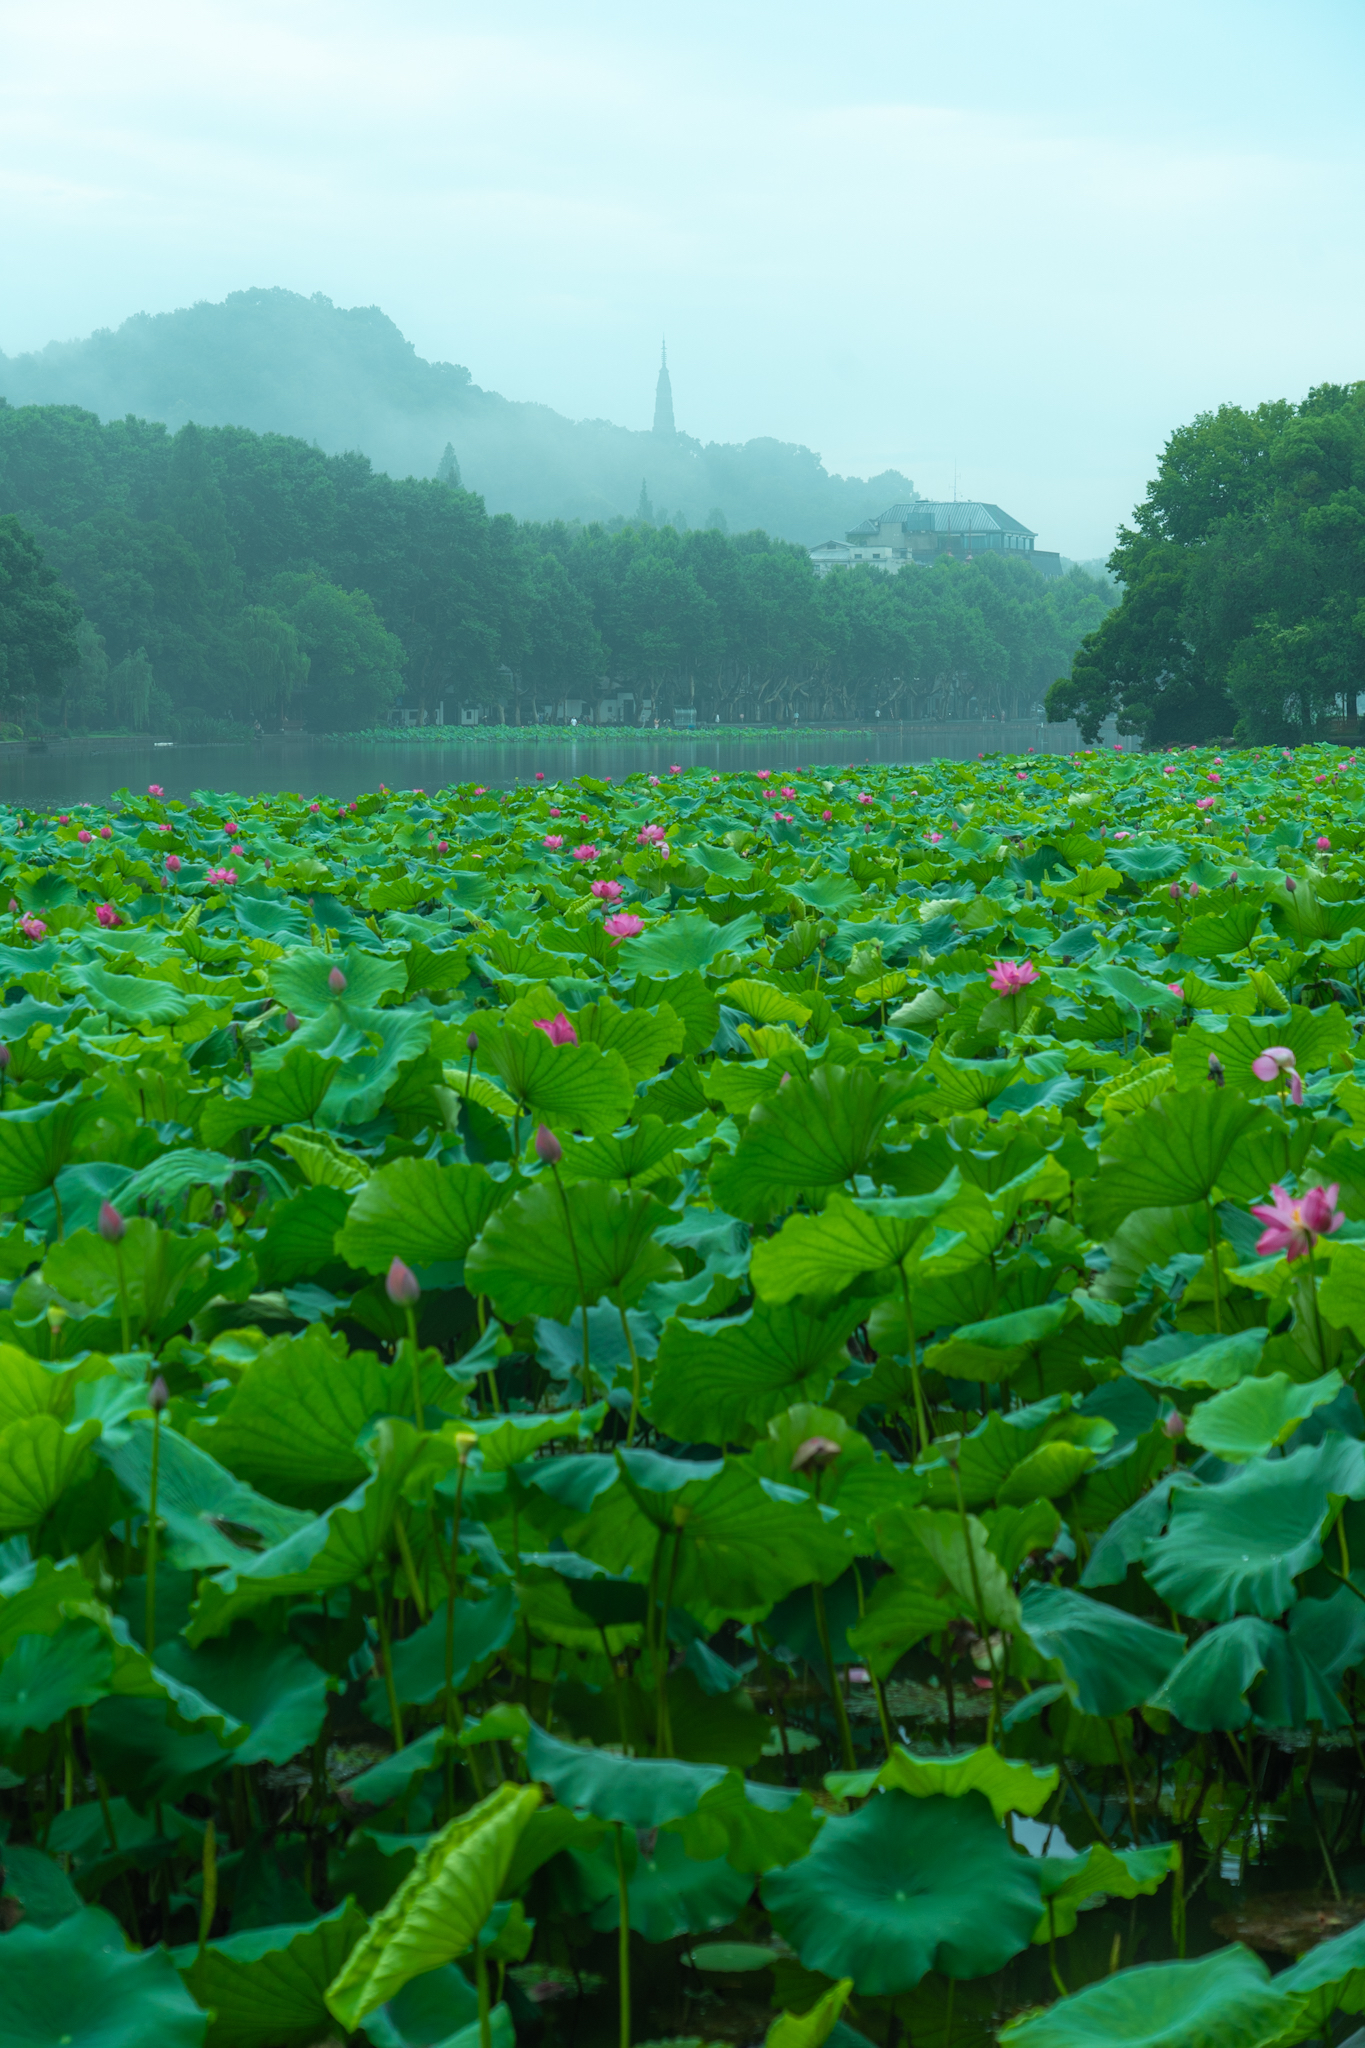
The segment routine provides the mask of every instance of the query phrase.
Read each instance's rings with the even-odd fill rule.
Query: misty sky
[[[898,466],[930,495],[970,495],[999,502],[1068,555],[1106,553],[1173,426],[1222,401],[1250,403],[1365,374],[1361,237],[1365,12],[1358,0],[1178,0],[836,6],[829,0],[694,0],[685,8],[524,0],[515,8],[399,1],[47,1],[39,8],[4,3],[0,10],[0,348],[9,354],[247,286],[277,285],[386,309],[424,356],[466,363],[479,384],[577,416],[649,425],[660,332],[667,332],[679,426],[703,438],[800,440],[845,474]]]

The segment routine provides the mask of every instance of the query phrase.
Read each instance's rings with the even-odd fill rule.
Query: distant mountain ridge
[[[572,421],[545,405],[509,400],[475,385],[463,366],[425,361],[378,307],[341,309],[326,298],[273,288],[242,291],[170,313],[132,316],[118,328],[10,358],[0,355],[0,394],[12,405],[72,403],[109,420],[131,414],[168,424],[234,425],[301,437],[336,455],[357,449],[394,476],[434,476],[449,442],[465,488],[481,493],[490,511],[532,520],[603,520],[635,514],[643,492],[660,520],[682,516],[689,526],[702,526],[719,511],[731,533],[756,528],[809,545],[841,533],[895,501],[915,495],[911,481],[893,469],[868,480],[831,475],[810,449],[764,437],[741,444],[704,444],[687,435],[632,430],[601,420]]]

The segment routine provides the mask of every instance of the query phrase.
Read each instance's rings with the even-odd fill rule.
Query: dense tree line
[[[1152,745],[1228,736],[1251,742],[1292,742],[1352,730],[1359,692],[1365,689],[1365,383],[1316,387],[1301,403],[1278,401],[1247,410],[1230,405],[1200,416],[1172,436],[1132,528],[1124,528],[1108,566],[1125,586],[1122,602],[1079,647],[1069,677],[1055,685],[1048,699],[1050,716],[1077,719],[1088,733],[1114,712],[1123,731],[1142,733]]]
[[[1078,571],[1050,584],[1024,562],[992,558],[888,577],[868,568],[817,578],[804,549],[757,533],[735,536],[637,521],[600,525],[520,525],[448,481],[388,478],[358,455],[328,456],[300,441],[233,428],[168,430],[133,417],[107,425],[74,407],[9,407],[0,402],[0,515],[11,514],[32,573],[67,606],[67,645],[6,669],[7,715],[94,729],[107,724],[195,733],[230,719],[349,731],[385,722],[402,701],[427,717],[475,704],[506,720],[597,715],[605,699],[634,719],[694,707],[699,721],[881,716],[1010,715],[1029,710],[1110,607],[1109,587]]]

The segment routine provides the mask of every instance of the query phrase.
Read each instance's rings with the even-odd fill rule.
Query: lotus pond
[[[1352,757],[1328,751],[957,763],[781,775],[677,774],[359,799],[127,796],[108,809],[0,811],[5,1008],[0,1038],[0,2037],[24,2048],[441,2048],[672,2040],[837,2048],[1253,2048],[1344,2039],[1365,2007],[1365,1420],[1352,1383],[1365,1339],[1365,776]]]

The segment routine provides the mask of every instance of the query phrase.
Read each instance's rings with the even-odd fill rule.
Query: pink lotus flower
[[[246,852],[245,846],[239,843],[235,843],[230,847],[229,851],[232,856],[245,856]]]
[[[97,924],[105,928],[115,928],[121,926],[124,921],[112,904],[107,902],[97,906],[96,911]]]
[[[35,940],[41,940],[46,934],[47,928],[44,922],[31,914],[25,914],[21,921],[21,929],[26,936]]]
[[[1296,1055],[1289,1047],[1273,1046],[1268,1048],[1252,1062],[1252,1072],[1259,1079],[1268,1083],[1275,1083],[1280,1077],[1282,1070],[1294,1068]]]
[[[321,807],[319,802],[312,802],[307,806],[309,813],[318,813]]]
[[[66,813],[59,816],[58,822],[61,826],[68,826],[70,823],[70,817]]]
[[[660,778],[656,775],[651,775],[647,778],[649,786],[657,788],[660,784]]]
[[[933,844],[937,844],[941,842],[943,835],[936,831],[930,831],[927,836],[929,843]]]
[[[1174,766],[1168,765],[1163,768],[1163,774],[1167,776],[1173,775],[1176,771]]]
[[[99,828],[99,836],[104,839],[109,839],[113,836],[112,829],[109,825],[105,824]]]
[[[549,816],[557,818],[562,815],[561,811],[559,807],[549,807]]]
[[[1040,979],[1036,969],[1030,961],[996,960],[988,977],[991,987],[999,994],[1012,995]]]
[[[1328,836],[1324,835],[1319,835],[1315,841],[1315,847],[1318,852],[1326,852],[1330,851],[1330,840]]]
[[[563,835],[551,834],[544,837],[542,843],[544,847],[550,850],[559,851],[564,845]]]
[[[675,764],[670,766],[668,773],[671,775],[677,775],[683,773],[682,766]]]
[[[446,854],[449,850],[449,842],[443,839],[437,842],[436,851],[441,854]]]
[[[644,929],[644,921],[636,915],[624,912],[615,914],[605,919],[603,928],[614,944],[619,944],[624,940],[639,935]]]
[[[1221,783],[1221,777],[1217,772],[1210,770],[1206,778],[1213,783]]]
[[[206,879],[211,883],[223,885],[231,885],[236,883],[238,878],[235,870],[221,866],[208,869]]]
[[[164,790],[162,786],[155,784],[148,785],[148,794],[159,799],[164,796]]]
[[[598,850],[593,843],[585,843],[573,849],[572,857],[577,861],[586,863],[595,860],[598,856]]]
[[[1027,775],[1026,771],[1016,771],[1016,779],[1021,780],[1027,780]]]
[[[590,892],[594,897],[606,902],[614,902],[619,900],[622,894],[621,884],[612,880],[597,880],[592,883]]]
[[[797,794],[797,790],[791,786],[783,785],[780,792],[781,796],[786,799],[793,799]]]
[[[84,845],[92,843],[93,836],[89,830],[85,829],[81,829],[77,835],[78,842]]]
[[[771,779],[771,770],[765,770],[756,771],[756,778],[761,782],[765,782]]]
[[[1211,809],[1215,801],[1212,796],[1196,799],[1196,809],[1200,811],[1205,811]]]
[[[821,813],[821,820],[826,823],[832,822],[833,817],[833,813],[831,809],[826,808]]]
[[[587,814],[579,814],[579,822],[583,825],[588,825],[592,822],[591,817]]]
[[[1177,983],[1172,983],[1167,985],[1169,991],[1183,1001],[1183,988],[1181,984]]]
[[[1260,1256],[1273,1256],[1283,1251],[1291,1261],[1297,1257],[1312,1254],[1317,1238],[1334,1233],[1345,1219],[1343,1213],[1335,1208],[1340,1186],[1310,1187],[1299,1199],[1291,1198],[1281,1184],[1273,1184],[1270,1205],[1253,1205],[1250,1213],[1267,1226],[1258,1240],[1257,1251]]]
[[[168,821],[159,823],[156,828],[160,832],[164,835],[168,835],[172,832],[173,828],[172,824]]]
[[[536,771],[534,780],[542,783],[545,778],[544,771]]]
[[[666,831],[662,826],[655,824],[647,824],[641,828],[637,834],[637,843],[644,844],[666,843]]]
[[[543,1031],[553,1045],[578,1044],[577,1035],[565,1013],[561,1011],[552,1020],[534,1020],[532,1028]]]
[[[172,853],[167,855],[164,864],[167,870],[172,874],[180,872],[182,863],[178,855]]]
[[[473,793],[476,797],[477,796],[487,793],[485,786],[476,786]]]

